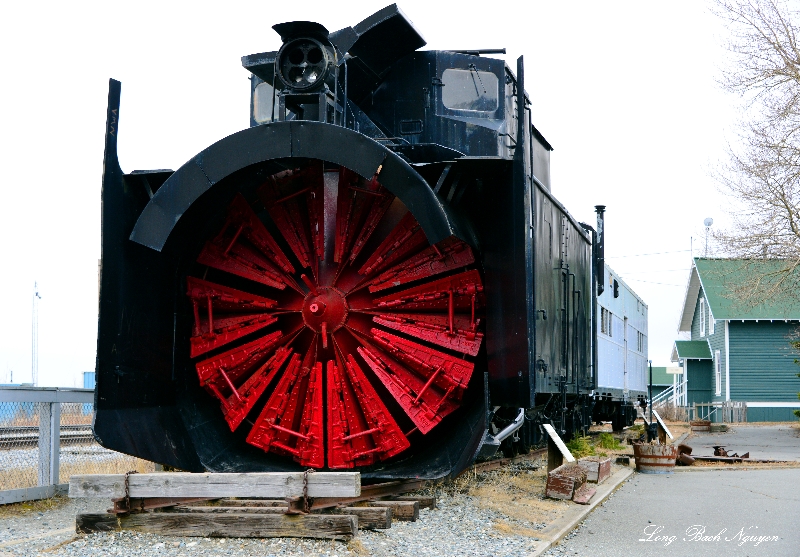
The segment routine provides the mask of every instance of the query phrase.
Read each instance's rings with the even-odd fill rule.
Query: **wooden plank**
[[[419,501],[400,501],[382,500],[380,501],[373,501],[369,502],[369,506],[378,507],[387,507],[391,509],[393,518],[402,521],[416,521],[419,516]]]
[[[543,424],[543,427],[547,433],[549,437],[555,444],[559,450],[562,455],[563,459],[568,463],[575,462],[575,459],[567,448],[563,441],[554,429],[552,425],[548,424]]]
[[[129,496],[138,498],[153,497],[199,497],[210,498],[233,497],[266,497],[280,499],[287,497],[299,497],[303,495],[303,472],[233,473],[172,473],[133,474],[129,476]],[[308,497],[358,497],[361,493],[360,476],[359,472],[318,472],[308,474]],[[105,475],[74,475],[70,478],[69,497],[89,497],[120,498],[125,496],[125,474],[109,474]]]
[[[385,529],[391,527],[392,512],[390,508],[385,507],[347,507],[330,509],[335,514],[353,515],[359,517],[358,525],[360,529]],[[283,507],[264,507],[206,506],[179,506],[172,509],[164,510],[165,513],[194,513],[229,514],[233,513],[252,514],[281,514],[286,512],[287,506],[285,501]]]
[[[337,514],[354,515],[358,517],[358,525],[360,529],[386,529],[391,528],[392,520],[392,509],[386,506],[374,507],[345,507],[332,509],[333,513]]]
[[[166,509],[161,512],[207,513],[221,513],[268,514],[279,514],[284,513],[288,510],[288,506],[284,505],[284,507],[246,507],[224,506],[177,506],[171,509]]]
[[[546,496],[552,498],[558,499],[571,500],[574,494],[575,488],[575,479],[548,475],[546,486]]]
[[[253,514],[181,513],[157,512],[159,513],[140,513],[121,516],[110,514],[79,514],[76,519],[76,533],[83,534],[121,530],[126,530],[163,535],[209,537],[252,537],[257,538],[290,537],[320,538],[346,540],[358,534],[358,517],[351,515],[338,515],[334,514],[318,515]]]
[[[289,503],[284,499],[235,499],[223,498],[212,503],[212,506],[243,507],[287,507]]]
[[[326,508],[337,507],[358,502],[373,500],[379,497],[394,495],[400,493],[412,492],[421,489],[426,486],[429,480],[422,480],[417,479],[411,480],[395,481],[377,484],[363,486],[360,496],[349,498],[315,498],[312,506],[312,510],[317,510]]]
[[[565,464],[548,473],[545,494],[548,497],[568,500],[572,498],[576,490],[586,483],[587,474],[579,464]]]
[[[572,500],[576,503],[584,505],[588,505],[591,499],[596,493],[596,489],[591,487],[587,484],[584,485],[577,489],[576,489]]]
[[[586,473],[588,482],[601,483],[611,474],[611,461],[610,457],[582,457],[577,463]]]
[[[416,496],[394,496],[390,499],[398,501],[418,501],[420,509],[427,508],[432,510],[437,508],[436,503],[436,497]]]
[[[661,417],[657,411],[653,408],[653,415],[655,416],[658,423],[659,427],[663,429],[664,433],[668,436],[670,440],[674,440],[674,437]]]

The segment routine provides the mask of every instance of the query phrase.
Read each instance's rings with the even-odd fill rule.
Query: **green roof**
[[[704,340],[700,341],[675,341],[675,349],[673,355],[677,354],[677,358],[682,359],[711,359],[711,352],[707,341]]]
[[[673,375],[666,372],[667,367],[652,366],[652,381],[653,385],[672,385],[673,381]],[[647,380],[649,385],[649,371],[648,369]]]
[[[695,258],[688,285],[679,330],[689,332],[701,286],[709,305],[713,318],[719,320],[800,320],[800,298],[797,294],[797,287],[800,282],[800,267],[791,269],[792,261],[775,259],[723,259]]]

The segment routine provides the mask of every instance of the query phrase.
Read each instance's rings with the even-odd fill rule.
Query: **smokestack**
[[[604,215],[606,206],[602,205],[596,205],[595,208],[597,215],[597,242],[595,247],[596,271],[597,293],[598,296],[602,294],[605,288],[604,283]]]

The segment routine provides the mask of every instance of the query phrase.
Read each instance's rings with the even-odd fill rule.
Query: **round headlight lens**
[[[300,38],[287,42],[281,49],[277,58],[276,68],[278,75],[285,85],[293,89],[302,90],[315,86],[324,76],[328,66],[328,55],[324,46],[315,39],[307,38]]]

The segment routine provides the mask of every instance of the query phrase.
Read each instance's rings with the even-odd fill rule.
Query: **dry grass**
[[[352,538],[347,544],[347,549],[355,554],[359,556],[366,556],[370,555],[370,551],[363,543],[360,539],[356,538]]]
[[[72,475],[85,474],[123,474],[131,471],[135,471],[139,473],[149,473],[154,472],[155,466],[153,462],[143,460],[125,455],[120,455],[119,458],[97,462],[62,463],[60,466],[60,481],[67,482]]]
[[[451,482],[453,491],[470,495],[476,498],[477,505],[481,508],[489,509],[509,517],[510,521],[501,520],[493,524],[496,530],[504,534],[513,534],[534,537],[538,535],[537,530],[520,526],[516,521],[538,524],[549,523],[561,517],[569,503],[544,498],[546,479],[546,462],[532,459],[514,466],[491,472],[465,474]]]
[[[69,502],[69,497],[59,495],[51,498],[33,501],[29,501],[4,505],[0,505],[0,519],[18,516],[36,512],[44,512],[59,508]]]
[[[146,473],[155,472],[154,463],[125,455],[120,455],[119,458],[98,461],[93,461],[91,456],[87,457],[86,461],[69,463],[61,462],[59,470],[59,481],[66,484],[72,475],[83,474],[122,474],[134,470],[140,473]],[[38,469],[34,467],[18,467],[5,470],[0,469],[0,489],[18,489],[37,486],[38,477]]]
[[[26,467],[24,468],[17,468],[10,470],[4,470],[0,469],[0,490],[18,489],[22,488],[33,487],[37,486],[37,478],[38,470],[33,467]]]
[[[493,527],[498,534],[538,537],[539,531],[533,527],[548,524],[564,515],[564,511],[573,503],[544,498],[546,479],[546,460],[534,457],[530,457],[498,470],[482,472],[471,469],[454,479],[444,480],[417,493],[421,495],[442,497],[447,496],[467,495],[474,498],[474,504],[480,508],[494,511],[509,518],[495,521]]]

